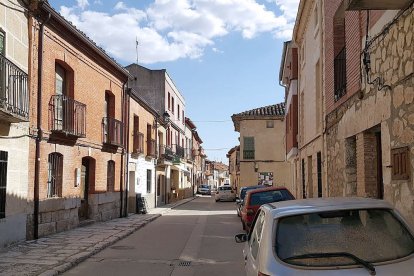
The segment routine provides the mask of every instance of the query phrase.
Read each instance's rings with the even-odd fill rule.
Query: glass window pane
[[[5,35],[4,33],[0,31],[0,53],[4,55],[5,55]]]

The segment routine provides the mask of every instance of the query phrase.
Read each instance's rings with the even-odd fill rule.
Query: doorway
[[[78,216],[80,221],[85,220],[89,218],[89,194],[94,190],[95,174],[95,160],[90,157],[82,157],[81,176],[80,191],[81,205],[78,211]]]

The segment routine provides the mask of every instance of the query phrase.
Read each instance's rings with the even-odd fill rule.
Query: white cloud
[[[287,39],[291,37],[294,21],[299,0],[267,0],[275,9],[279,9],[278,15],[267,7],[254,0],[155,0],[145,11],[127,6],[124,2],[117,2],[110,14],[88,10],[83,10],[89,6],[88,0],[77,0],[82,10],[71,7],[62,6],[60,11],[63,16],[70,21],[107,51],[112,56],[128,63],[136,60],[135,39],[139,39],[139,57],[140,63],[153,63],[163,61],[171,61],[182,58],[201,58],[206,47],[211,47],[214,52],[221,52],[214,46],[214,42],[217,38],[225,36],[232,32],[238,32],[246,39],[252,39],[262,33],[272,33],[276,38]]]
[[[83,11],[89,4],[88,0],[77,0],[77,4],[79,8],[80,7]]]

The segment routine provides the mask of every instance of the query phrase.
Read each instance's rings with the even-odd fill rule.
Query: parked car
[[[382,200],[363,198],[322,198],[318,199],[293,200],[262,205],[252,224],[252,230],[247,234],[236,235],[236,242],[247,242],[244,249],[245,267],[247,276],[268,275],[357,275],[412,275],[414,264],[414,231],[391,205]]]
[[[235,201],[236,199],[236,194],[232,188],[231,186],[227,185],[223,186],[219,186],[215,194],[215,200],[216,202],[221,201]]]
[[[198,193],[202,195],[211,195],[211,189],[209,185],[203,184],[201,185],[199,185],[198,189]]]
[[[240,218],[241,214],[241,210],[243,206],[243,201],[247,192],[248,191],[253,189],[264,188],[268,187],[269,186],[261,185],[257,185],[253,186],[249,186],[240,188],[240,191],[238,196],[236,200],[237,206],[237,214]]]
[[[257,211],[261,205],[268,203],[295,199],[293,195],[289,191],[289,190],[283,187],[268,187],[266,188],[255,189],[247,191],[241,211],[241,218],[243,230],[249,231],[252,222],[255,216]]]

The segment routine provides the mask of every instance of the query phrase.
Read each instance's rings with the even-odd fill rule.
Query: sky
[[[231,115],[255,108],[284,102],[284,90],[279,84],[279,72],[283,43],[291,38],[299,0],[98,0],[49,0],[50,4],[62,15],[101,47],[123,67],[136,62],[145,67],[151,69],[166,69],[186,101],[186,115],[196,124],[198,133],[203,141],[203,145],[209,160],[227,162],[226,155],[229,149],[239,144],[239,133],[234,131]]]

